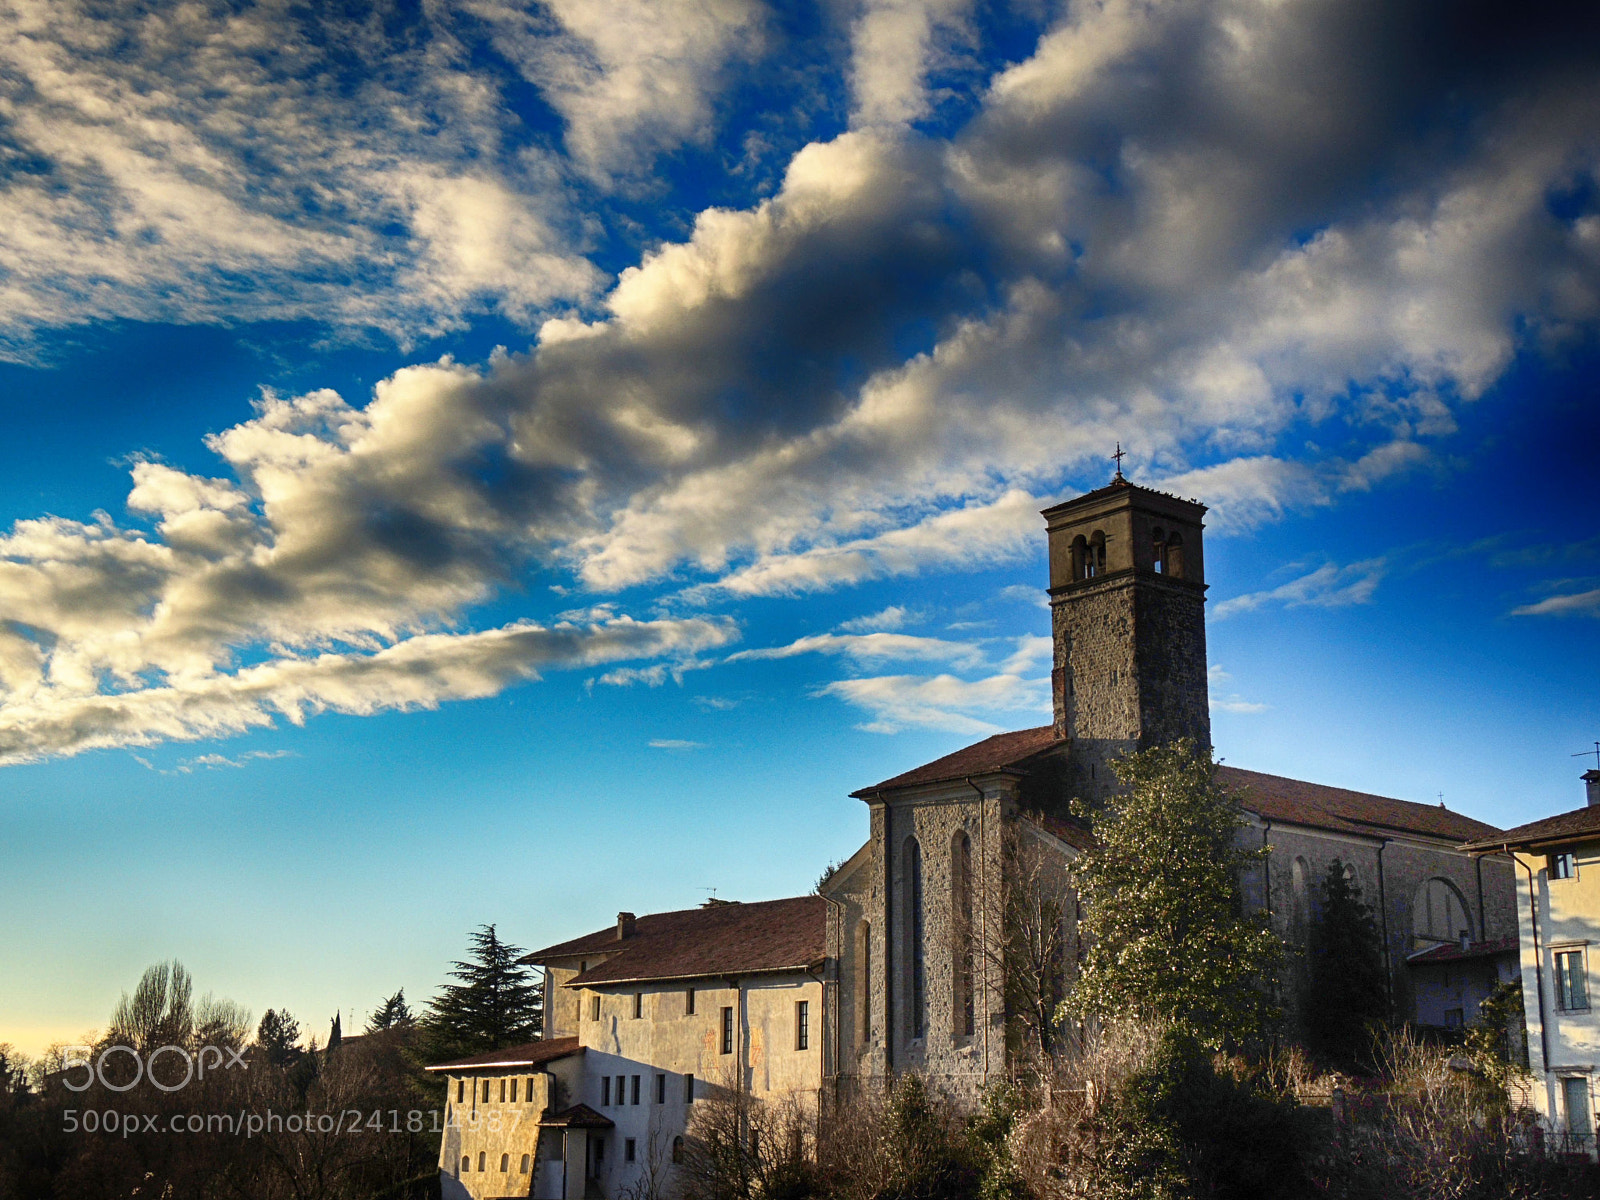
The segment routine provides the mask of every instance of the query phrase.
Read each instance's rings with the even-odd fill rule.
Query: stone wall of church
[[[919,796],[873,806],[873,842],[881,861],[876,869],[877,894],[873,896],[872,963],[869,988],[872,1013],[872,1043],[857,1051],[855,1065],[860,1075],[917,1069],[956,1091],[977,1091],[986,1074],[1004,1071],[1005,1012],[998,964],[1002,908],[1001,867],[1003,812],[1010,794],[992,790],[981,798],[963,782]],[[954,866],[958,834],[964,834],[970,844],[971,866],[973,1033],[965,1033],[965,1009],[957,1004],[958,928]],[[910,839],[914,837],[920,850],[922,913],[922,1030],[918,1035],[914,998],[914,952],[910,903],[913,891]],[[852,961],[841,961],[841,992],[857,990],[844,981],[857,969]],[[841,1055],[841,1067],[847,1074],[850,1066]]]
[[[1271,849],[1269,871],[1255,870],[1242,884],[1246,905],[1257,912],[1264,901],[1264,881],[1269,878],[1272,922],[1290,950],[1282,997],[1291,1024],[1297,1021],[1300,986],[1304,983],[1304,954],[1311,925],[1319,912],[1322,881],[1335,858],[1350,867],[1364,902],[1370,905],[1387,939],[1388,963],[1396,1011],[1407,1020],[1415,1017],[1415,1003],[1405,957],[1419,947],[1414,934],[1420,892],[1430,880],[1442,880],[1460,900],[1473,941],[1516,936],[1514,883],[1509,862],[1492,858],[1477,861],[1444,844],[1433,844],[1417,839],[1392,839],[1382,848],[1382,882],[1379,886],[1379,840],[1295,827],[1273,826],[1266,836]],[[1263,828],[1257,823],[1241,833],[1242,840],[1252,849],[1261,847]]]

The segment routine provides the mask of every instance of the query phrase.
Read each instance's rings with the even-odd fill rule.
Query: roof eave
[[[644,983],[660,983],[683,982],[702,979],[731,979],[755,975],[778,974],[813,971],[825,965],[825,958],[807,963],[733,970],[705,971],[675,975],[654,974],[615,979],[595,980],[585,980],[580,976],[560,985],[565,988],[593,988]]]

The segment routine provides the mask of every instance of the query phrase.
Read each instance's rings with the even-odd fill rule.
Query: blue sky
[[[1496,6],[1367,3],[973,4],[964,0],[853,0],[787,8],[752,0],[477,0],[457,5],[75,4],[8,7],[0,54],[0,913],[0,1038],[31,1052],[96,1027],[148,963],[177,956],[207,989],[323,1027],[337,1008],[363,1017],[395,987],[422,1001],[480,922],[527,946],[561,939],[633,911],[798,893],[866,837],[865,811],[847,793],[996,730],[1042,723],[1048,712],[1042,506],[1105,482],[1119,440],[1132,478],[1207,502],[1214,740],[1233,764],[1450,806],[1504,826],[1579,804],[1580,750],[1600,736],[1599,635],[1600,95],[1594,17],[1550,6],[1501,28]]]

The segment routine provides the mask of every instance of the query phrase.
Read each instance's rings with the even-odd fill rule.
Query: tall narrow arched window
[[[869,921],[863,920],[858,923],[856,934],[856,959],[855,1000],[857,1039],[860,1044],[865,1045],[871,1041],[871,929]]]
[[[951,856],[951,945],[953,996],[952,1028],[958,1036],[972,1036],[975,1026],[973,920],[971,842],[965,831],[957,831],[953,838]]]
[[[909,1009],[908,1027],[913,1038],[923,1037],[926,1029],[925,1008],[926,993],[925,982],[924,911],[922,854],[916,837],[908,837],[904,845],[903,858],[906,884],[902,891],[905,905],[905,932],[907,984],[906,993]]]
[[[1088,568],[1086,574],[1091,577],[1098,577],[1104,574],[1106,569],[1106,539],[1103,531],[1097,530],[1090,535],[1088,543]]]
[[[1309,867],[1304,857],[1296,857],[1291,866],[1291,902],[1289,918],[1289,930],[1291,943],[1298,947],[1306,947],[1308,939],[1310,897],[1309,892]]]
[[[1165,568],[1165,535],[1163,529],[1158,526],[1153,529],[1152,538],[1152,563],[1155,573],[1163,573]]]
[[[510,1158],[509,1153],[503,1153],[501,1157],[500,1169],[503,1173],[509,1171]]]
[[[1070,554],[1071,576],[1074,582],[1081,581],[1087,577],[1088,571],[1088,545],[1084,536],[1080,534],[1075,537],[1070,547]]]
[[[1176,578],[1183,578],[1185,574],[1184,561],[1183,540],[1180,533],[1174,531],[1167,537],[1165,545],[1165,573]]]

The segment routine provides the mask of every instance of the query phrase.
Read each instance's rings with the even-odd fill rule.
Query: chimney
[[[1588,806],[1600,806],[1600,769],[1591,769],[1582,776],[1586,785],[1587,801]]]
[[[636,931],[636,918],[633,912],[619,912],[617,919],[617,940],[623,940],[633,936]]]

